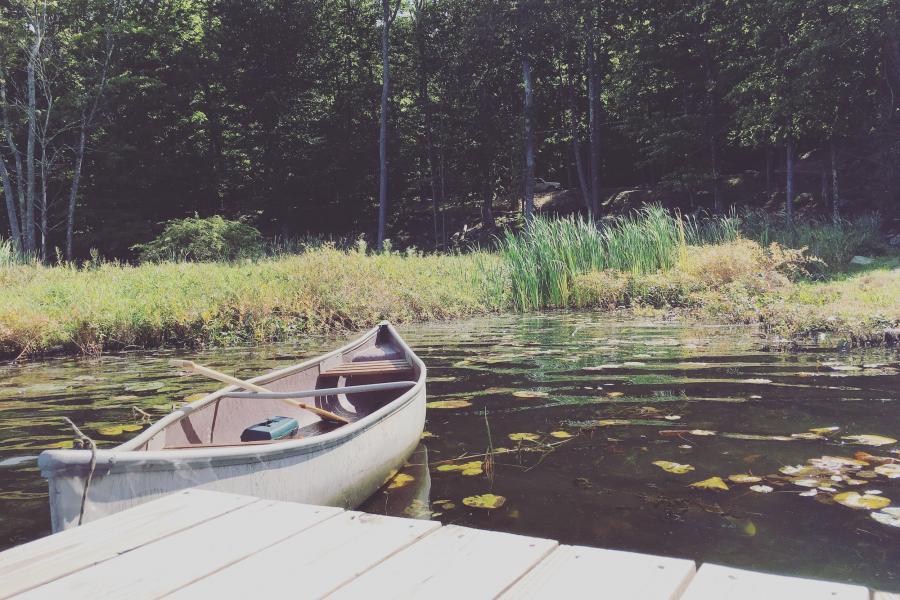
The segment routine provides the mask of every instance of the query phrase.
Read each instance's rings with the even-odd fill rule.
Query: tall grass
[[[733,240],[738,236],[737,221],[734,217],[685,218],[669,212],[657,205],[650,205],[627,215],[608,218],[599,225],[579,217],[560,219],[536,218],[528,230],[518,235],[508,232],[499,241],[499,251],[508,271],[512,305],[521,310],[568,305],[573,291],[573,281],[577,275],[591,271],[611,269],[638,275],[670,269],[676,265],[687,246]]]
[[[0,238],[0,268],[8,267],[15,265],[24,264],[26,260],[17,249],[12,241]]]

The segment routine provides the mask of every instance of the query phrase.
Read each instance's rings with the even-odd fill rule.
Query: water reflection
[[[876,447],[852,443],[841,436],[868,435],[900,438],[898,353],[886,349],[841,354],[830,351],[778,354],[760,352],[761,341],[748,329],[649,321],[612,321],[604,315],[558,314],[482,318],[462,323],[401,327],[401,332],[429,366],[428,400],[462,407],[429,409],[426,449],[414,456],[403,473],[412,477],[408,484],[378,492],[362,510],[405,516],[430,517],[446,522],[559,539],[563,542],[642,551],[786,573],[858,582],[888,590],[900,590],[900,530],[875,521],[869,512],[834,503],[829,492],[807,497],[780,469],[822,456],[853,457],[856,451],[897,458],[897,443]],[[98,360],[54,360],[4,368],[0,379],[0,545],[8,546],[44,534],[48,522],[44,483],[27,457],[71,437],[58,417],[64,413],[108,445],[121,439],[98,431],[109,424],[135,423],[132,406],[158,417],[188,395],[213,389],[216,384],[177,377],[165,364],[171,354],[114,356]],[[201,353],[201,362],[245,376],[333,348],[342,340],[316,338],[300,344]],[[900,503],[900,480],[881,475],[860,487]],[[437,467],[479,460],[493,448],[493,460],[477,475]],[[495,510],[466,507],[462,499],[489,493],[506,498]],[[697,489],[690,484],[719,476],[729,490]],[[690,472],[671,473],[652,463],[662,461],[692,466]],[[728,475],[760,476],[761,482],[734,483]],[[838,426],[838,431],[819,436],[809,430]],[[751,491],[750,485],[769,485],[771,493]]]

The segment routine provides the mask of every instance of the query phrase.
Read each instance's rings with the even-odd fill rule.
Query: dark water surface
[[[790,480],[807,477],[778,471],[825,455],[852,458],[860,451],[887,458],[900,458],[897,442],[877,446],[847,442],[842,436],[869,435],[900,439],[900,353],[888,350],[779,354],[760,352],[761,341],[751,330],[649,321],[614,321],[603,315],[563,314],[487,318],[452,324],[410,325],[399,329],[429,367],[428,401],[464,401],[468,407],[428,409],[427,438],[404,472],[412,482],[376,493],[362,509],[555,539],[567,543],[640,551],[776,572],[860,583],[888,591],[900,591],[900,529],[875,521],[870,510],[839,505],[831,497],[844,491],[873,492],[900,507],[900,479],[889,469],[875,470],[876,463],[814,474],[817,495]],[[66,414],[107,447],[135,434],[115,427],[142,423],[133,406],[158,418],[190,394],[216,389],[217,384],[176,375],[166,363],[173,352],[85,359],[58,359],[0,367],[0,549],[24,542],[48,533],[47,489],[32,460],[43,448],[72,439],[59,417]],[[244,376],[309,357],[344,341],[320,337],[289,345],[212,351],[194,355],[198,361]],[[492,444],[494,467],[474,476],[438,467],[479,462]],[[491,510],[465,506],[463,498],[489,493],[506,498],[501,507]],[[761,476],[762,492],[727,479],[734,473]],[[697,489],[690,484],[718,476],[730,489]],[[653,461],[668,461],[694,467],[681,475],[663,470]],[[840,427],[816,440],[809,429]]]

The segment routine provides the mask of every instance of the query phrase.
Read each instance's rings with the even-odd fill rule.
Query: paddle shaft
[[[194,372],[222,382],[226,383],[251,391],[261,393],[269,393],[270,390],[261,386],[248,382],[199,364],[186,360],[171,360],[171,364]],[[296,407],[307,410],[325,419],[344,424],[350,423],[347,419],[331,412],[299,401],[288,399],[283,399],[284,402]]]

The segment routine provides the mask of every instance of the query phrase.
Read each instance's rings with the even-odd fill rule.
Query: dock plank
[[[413,598],[476,600],[482,598],[494,598],[507,589],[555,549],[556,541],[447,525],[362,574],[327,597],[332,599]]]
[[[53,581],[24,593],[17,598],[34,599],[101,600],[105,598],[136,600],[158,598],[277,543],[343,511],[336,508],[260,500],[214,519],[136,549],[91,567]]]
[[[869,600],[869,591],[866,587],[748,571],[718,565],[704,564],[698,571],[682,597],[682,600],[757,600],[761,598],[768,600]]]
[[[571,546],[560,546],[502,596],[503,600],[546,599],[592,596],[620,600],[674,600],[680,597],[695,573],[694,561],[639,554],[630,552]]]
[[[142,546],[258,501],[252,497],[198,490],[189,490],[146,503],[126,511],[13,548],[0,554],[0,600],[81,570]]]
[[[293,600],[320,598],[421,538],[440,528],[440,524],[433,521],[415,520],[353,512],[347,512],[314,526],[299,534],[266,549],[188,586],[167,597],[171,600],[203,599],[214,598],[218,600],[275,597],[282,597],[285,592],[285,575],[290,575],[290,596]]]

